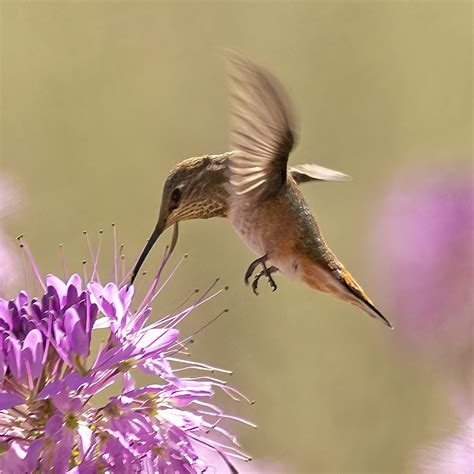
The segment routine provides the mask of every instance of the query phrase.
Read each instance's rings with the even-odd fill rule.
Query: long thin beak
[[[141,267],[156,241],[165,229],[165,223],[160,219],[157,224],[153,232],[147,242],[133,270],[130,282],[130,284],[133,284],[136,277]]]

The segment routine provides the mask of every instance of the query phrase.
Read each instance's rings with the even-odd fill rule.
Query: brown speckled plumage
[[[178,186],[182,186],[183,192],[180,206],[174,211],[174,220],[179,221],[199,218],[226,217],[228,209],[228,192],[225,188],[228,154],[221,155],[209,155],[190,158],[176,165],[170,172],[163,191],[163,200]]]

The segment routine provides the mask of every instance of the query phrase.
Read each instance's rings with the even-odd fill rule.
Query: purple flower
[[[416,354],[416,360],[428,366],[431,371],[439,376],[451,404],[459,416],[466,417],[472,413],[472,371],[474,343],[472,336],[472,316],[474,309],[472,286],[474,279],[474,186],[471,169],[444,165],[430,168],[411,169],[397,178],[380,206],[373,236],[372,247],[392,308],[391,312],[398,321],[393,339]]]
[[[452,437],[432,445],[420,449],[417,458],[417,467],[416,471],[425,474],[444,474],[448,473],[465,474],[472,474],[474,471],[474,417],[470,417],[464,425],[462,425],[457,434]]]
[[[410,170],[397,178],[379,208],[371,245],[377,260],[376,264],[382,273],[385,287],[391,300],[392,312],[398,321],[397,332],[413,350],[421,351],[431,356],[450,357],[466,356],[472,346],[472,316],[474,305],[472,286],[474,275],[474,188],[471,170],[445,166],[427,171],[426,167]]]
[[[191,370],[197,368],[211,373],[221,369],[181,358],[187,338],[182,338],[177,327],[193,310],[213,296],[208,294],[184,310],[155,322],[150,322],[151,304],[162,288],[157,286],[168,255],[142,301],[134,301],[134,287],[117,281],[101,284],[97,272],[97,257],[91,279],[85,281],[76,273],[65,282],[53,274],[42,279],[25,243],[25,254],[30,257],[34,272],[43,290],[41,297],[32,298],[22,290],[14,300],[0,300],[0,471],[7,473],[43,472],[70,473],[147,473],[203,472],[209,464],[205,452],[217,455],[232,472],[237,472],[230,459],[250,460],[226,428],[228,422],[239,421],[253,425],[223,412],[212,401],[216,390],[223,391],[235,399],[245,397],[224,382],[210,375],[194,376]],[[133,377],[137,371],[154,376],[154,383],[138,387]],[[117,392],[104,403],[97,402],[97,395],[111,385]],[[91,341],[96,333],[104,342],[96,353],[91,354]]]

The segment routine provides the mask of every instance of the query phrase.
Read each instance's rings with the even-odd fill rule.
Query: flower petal
[[[39,377],[42,373],[43,369],[43,361],[44,343],[42,333],[37,329],[32,329],[27,335],[23,343],[22,356],[26,358],[30,362],[31,375],[35,378]]]
[[[82,356],[87,356],[89,353],[89,339],[86,334],[77,311],[73,306],[64,313],[64,325],[67,341],[72,352]]]
[[[168,346],[176,342],[179,335],[179,330],[173,329],[153,328],[155,329],[149,329],[143,332],[138,338],[135,345],[138,348],[148,353],[159,351]]]
[[[55,275],[49,274],[46,277],[46,284],[49,288],[49,286],[53,287],[56,291],[59,297],[62,306],[65,302],[66,297],[67,293],[67,288],[65,283],[57,277]]]
[[[18,395],[3,391],[1,392],[0,393],[0,410],[7,410],[15,406],[25,403],[25,399],[21,397]]]

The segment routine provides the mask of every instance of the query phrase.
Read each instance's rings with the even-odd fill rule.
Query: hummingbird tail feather
[[[370,301],[363,301],[363,308],[368,314],[377,319],[382,321],[385,325],[391,329],[395,329],[394,328],[390,322]]]
[[[352,179],[349,175],[327,168],[314,164],[303,164],[290,167],[289,172],[298,185],[304,183],[311,181],[349,181]]]
[[[393,328],[389,321],[385,317],[376,307],[360,286],[340,262],[334,258],[328,263],[322,265],[304,257],[301,260],[302,266],[301,277],[303,281],[316,290],[329,293],[347,302],[357,306],[372,317],[382,322],[390,328]]]
[[[389,321],[376,307],[360,286],[345,269],[336,271],[340,281],[344,286],[355,298],[352,302],[358,306],[371,316],[383,322],[387,326],[392,329],[394,328]]]

